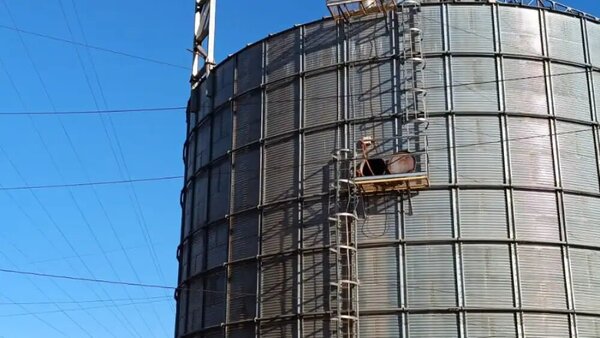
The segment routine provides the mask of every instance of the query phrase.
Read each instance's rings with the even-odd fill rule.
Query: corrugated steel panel
[[[555,183],[554,172],[554,164],[552,154],[552,145],[550,136],[551,132],[548,119],[518,118],[512,117],[508,119],[508,138],[509,140],[512,181],[513,184],[527,186],[537,186],[554,187]]]
[[[412,197],[412,216],[408,211],[409,206],[407,202],[404,203],[404,223],[405,239],[410,240],[418,240],[445,239],[452,238],[453,234],[451,202],[451,193],[446,190],[434,190],[432,191],[420,191],[418,195]]]
[[[389,115],[393,114],[393,106],[392,102],[393,98],[393,79],[392,75],[393,67],[391,62],[384,62],[382,63],[372,63],[355,66],[350,69],[350,87],[351,100],[349,110],[350,117],[354,116],[356,118]]]
[[[193,211],[194,221],[192,227],[193,229],[197,229],[207,223],[208,215],[208,179],[209,177],[207,172],[204,172],[197,177],[194,184],[194,213]]]
[[[231,184],[230,180],[231,172],[231,166],[230,161],[224,160],[212,168],[210,172],[210,188],[209,219],[209,223],[223,218],[230,213],[229,207],[230,203],[230,194]]]
[[[209,85],[213,82],[209,81],[203,81],[198,87],[198,91],[199,105],[198,110],[199,112],[198,121],[207,116],[212,110],[213,106],[212,102],[212,98],[207,96],[208,92],[207,90]]]
[[[389,120],[368,122],[366,123],[354,125],[354,139],[358,141],[363,137],[367,137],[368,136],[373,138],[377,144],[373,150],[369,152],[369,156],[372,158],[383,155],[390,155],[396,152],[396,148],[399,146],[394,138],[396,136],[395,129],[395,120]]]
[[[204,288],[204,282],[201,278],[191,283],[189,287],[189,303],[187,315],[187,332],[199,330],[204,327],[204,319],[203,321],[204,308],[203,310],[204,304],[205,295]]]
[[[226,305],[225,307],[226,295],[226,275],[224,271],[221,271],[207,275],[204,280],[205,286],[204,284],[205,289],[200,289],[205,292],[204,299],[204,327],[219,325],[225,321],[225,314]]]
[[[183,237],[187,236],[190,232],[192,228],[193,220],[193,210],[194,212],[193,203],[193,191],[194,187],[193,183],[186,187],[187,190],[183,197],[184,197],[184,206],[183,211],[184,215],[183,220],[183,227],[182,231]]]
[[[249,324],[230,326],[228,329],[228,333],[227,337],[230,338],[250,338],[255,337],[255,331],[256,331],[254,322]]]
[[[507,245],[467,244],[462,245],[463,257],[463,267],[465,302],[467,307],[512,307],[514,303],[513,300],[513,291],[511,273],[511,264],[509,248]]]
[[[554,309],[566,309],[566,297],[563,265],[560,248],[551,247],[531,246],[520,245],[518,248],[518,256],[523,307],[530,307]]]
[[[310,338],[315,338],[326,337],[330,331],[330,327],[333,323],[327,318],[325,319],[303,319],[303,337]]]
[[[214,224],[207,228],[207,269],[221,266],[223,262],[227,261],[228,245],[228,222],[218,222],[220,223]]]
[[[306,75],[304,82],[305,86],[304,97],[304,105],[305,109],[304,116],[304,127],[312,127],[334,122],[338,119],[338,104],[341,100],[338,90],[338,73],[334,70],[315,74]]]
[[[547,38],[548,36],[549,56],[554,58],[577,62],[585,62],[584,55],[582,34],[580,19],[559,13],[545,12]]]
[[[276,257],[264,259],[261,265],[262,286],[261,297],[261,316],[264,317],[291,314],[295,313],[295,308],[297,292],[297,282],[296,278],[297,274],[297,256],[286,256],[284,257]],[[288,335],[277,336],[284,337]]]
[[[250,89],[260,86],[262,79],[262,51],[263,45],[260,42],[244,50],[237,55],[237,66],[238,70],[237,75],[237,84],[236,93],[242,93]]]
[[[429,119],[429,126],[427,132],[429,147],[428,155],[429,159],[429,169],[430,181],[432,185],[441,184],[447,184],[450,180],[450,171],[449,167],[450,159],[450,152],[448,140],[448,120],[444,117],[433,117]]]
[[[214,71],[215,77],[215,94],[214,103],[215,107],[218,107],[229,100],[233,96],[234,86],[234,72],[236,59],[232,57],[233,58],[229,58],[218,66]]]
[[[187,142],[188,142],[186,151],[185,156],[185,161],[187,172],[186,180],[188,180],[195,174],[196,168],[194,167],[195,161],[196,148],[197,138],[200,136],[195,132],[189,136]]]
[[[256,207],[259,203],[260,181],[260,153],[258,148],[248,148],[234,153],[232,168],[234,175],[234,179],[232,191],[233,197],[233,210],[236,211],[244,210],[252,207]]]
[[[442,11],[442,6],[430,6],[421,8],[420,25],[422,32],[423,39],[422,46],[422,51],[426,53],[431,52],[440,52],[444,50],[443,45],[443,36]],[[427,63],[427,69],[430,65],[430,61],[428,58]]]
[[[427,58],[427,66],[423,72],[425,87],[427,91],[426,102],[427,111],[447,111],[446,102],[445,73],[444,62],[442,58]]]
[[[587,41],[588,41],[591,58],[591,63],[597,67],[600,67],[600,24],[594,23],[588,21],[586,22],[587,28]]]
[[[368,316],[360,315],[360,335],[363,337],[392,338],[402,337],[402,316],[392,315],[385,316],[381,315],[377,316]]]
[[[237,148],[260,139],[261,125],[261,93],[258,91],[254,91],[237,99],[236,103],[234,141],[235,147]]]
[[[552,76],[552,82],[554,99],[555,113],[558,116],[586,121],[590,121],[592,116],[589,101],[589,95],[587,77],[585,73],[585,69],[571,66],[556,64],[552,64],[551,68]]]
[[[553,338],[561,338],[570,337],[569,320],[568,316],[564,315],[545,314],[527,313],[523,315],[524,333],[526,337]]]
[[[308,196],[316,194],[327,193],[332,182],[331,172],[332,152],[337,148],[336,129],[330,129],[311,133],[305,134],[304,141],[304,154],[303,179],[303,192],[304,196]]]
[[[505,6],[501,6],[499,11],[501,46],[503,52],[513,54],[538,55],[542,55],[542,49],[539,11],[533,9],[529,9]]]
[[[448,7],[449,17],[450,41],[450,50],[456,52],[492,52],[494,49],[494,38],[492,16],[492,6],[472,6],[456,5]]]
[[[293,337],[297,337],[297,321],[274,321],[261,324],[260,329],[260,338],[270,338]]]
[[[179,292],[177,299],[177,307],[176,330],[179,335],[183,335],[187,333],[186,320],[189,316],[187,309],[189,296],[188,295],[189,291],[183,290]]]
[[[224,330],[224,328],[217,328],[213,329],[203,332],[201,336],[193,337],[194,338],[223,338],[225,333]]]
[[[596,115],[596,119],[600,121],[600,72],[593,72],[594,93],[595,99]]]
[[[600,202],[599,198],[576,195],[564,194],[563,199],[568,239],[570,243],[598,246],[600,242],[600,227],[597,225],[600,224]]]
[[[236,215],[231,218],[231,233],[230,246],[231,260],[237,260],[245,258],[254,257],[259,254],[258,245],[259,241],[258,234],[258,220],[259,218],[258,211],[253,211],[247,213]]]
[[[448,245],[425,245],[423,246],[408,246],[406,249],[406,271],[408,306],[411,308],[444,308],[456,306],[456,284],[454,260],[454,252],[452,246]],[[431,327],[436,326],[437,320],[431,319]],[[412,330],[413,323],[410,319],[411,334],[415,334]],[[416,337],[420,337],[427,336],[427,334],[416,334]]]
[[[359,291],[360,309],[362,311],[386,309],[390,308],[395,309],[400,307],[400,299],[399,263],[398,249],[393,247],[381,247],[361,250],[358,255],[358,267],[360,283]]]
[[[515,315],[508,313],[467,313],[466,317],[467,331],[467,337],[510,338],[517,338],[517,331],[515,319]]]
[[[324,269],[325,263],[326,252],[319,252],[321,253],[309,254],[305,254],[303,257],[302,276],[303,298],[303,311],[307,313],[316,312],[323,312],[327,310],[325,307],[328,302],[328,296],[330,287],[329,283],[334,281]]]
[[[265,161],[263,165],[265,173],[264,181],[265,195],[265,202],[271,202],[296,197],[298,192],[298,174],[299,170],[298,157],[298,140],[294,138],[279,143],[267,144],[265,148]]]
[[[575,302],[576,311],[585,311],[600,314],[600,278],[600,252],[596,251],[580,249],[571,249],[569,253],[571,262],[571,269]]]
[[[479,57],[452,57],[453,84],[454,108],[458,111],[498,111],[498,96],[495,60],[493,58]]]
[[[283,252],[293,250],[297,248],[299,222],[298,219],[298,208],[296,203],[289,203],[268,208],[263,211],[262,238],[262,253],[265,254]]]
[[[227,153],[227,151],[231,149],[232,141],[232,135],[233,123],[231,110],[231,106],[227,106],[213,114],[212,125],[212,140],[211,144],[212,150],[212,158],[215,159]]]
[[[190,258],[189,260],[190,252],[191,248],[192,250],[192,245],[190,244],[190,240],[188,239],[179,246],[178,253],[178,258],[180,263],[179,266],[179,276],[184,280],[189,278],[190,264],[189,266]]]
[[[374,19],[371,17],[366,19],[354,21],[352,24],[347,26],[350,57],[352,61],[384,57],[392,55],[392,36],[391,27],[386,20],[378,19]]]
[[[458,321],[456,315],[452,314],[410,314],[408,320],[410,337],[445,338],[458,338],[459,336],[457,325]]]
[[[209,120],[203,123],[199,128],[197,132],[198,137],[197,140],[197,144],[195,148],[195,168],[198,169],[207,165],[210,161],[211,130],[211,121]]]
[[[457,117],[455,121],[456,155],[458,182],[465,184],[499,184],[504,183],[502,147],[500,129],[500,120],[496,117]]]
[[[303,235],[302,244],[304,248],[321,248],[329,244],[327,229],[328,229],[328,197],[324,197],[318,200],[305,201],[302,208],[303,214],[302,224],[303,228]]]
[[[591,338],[600,337],[600,317],[595,317],[589,316],[577,315],[577,329],[579,338]]]
[[[300,33],[299,29],[294,29],[275,36],[267,40],[267,77],[269,82],[298,73],[300,69]]]
[[[240,265],[240,264],[233,265],[229,267],[229,290],[228,290],[230,299],[228,308],[229,314],[228,321],[235,321],[256,318],[256,298],[257,264],[253,262]]]
[[[278,135],[295,130],[299,128],[299,84],[298,79],[292,79],[267,86],[266,105],[267,109],[266,126],[266,137]]]
[[[598,171],[593,134],[590,127],[576,124],[561,122],[557,122],[557,128],[560,162],[561,172],[563,187],[567,189],[598,193],[599,189],[598,184]]]
[[[390,196],[385,196],[378,197],[375,196],[371,197],[367,197],[363,199],[363,210],[359,210],[359,215],[364,211],[366,214],[364,221],[357,223],[357,231],[358,241],[362,242],[388,240],[394,240],[400,238],[400,212],[396,205],[397,199]]]
[[[514,219],[516,230],[516,238],[522,240],[559,241],[560,237],[558,219],[556,194],[552,192],[514,191],[513,196]]]
[[[338,43],[337,34],[337,26],[334,21],[324,21],[306,26],[303,40],[305,56],[305,70],[309,71],[333,65],[337,63],[337,47]]]
[[[460,236],[463,238],[475,238],[504,239],[508,237],[508,233],[507,216],[505,194],[503,190],[461,190],[459,193],[460,227]]]
[[[512,59],[507,59],[504,59],[504,80],[505,94],[506,110],[510,112],[532,113],[543,115],[548,115],[548,106],[546,90],[544,66],[542,62],[526,60]]]
[[[192,239],[190,257],[189,272],[189,276],[195,276],[200,273],[206,270],[205,260],[206,258],[206,245],[205,240],[206,238],[205,229],[202,229],[196,232],[195,232]]]

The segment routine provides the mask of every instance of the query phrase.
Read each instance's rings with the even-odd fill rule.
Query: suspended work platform
[[[362,16],[377,12],[384,13],[391,10],[395,10],[397,8],[395,0],[326,0],[327,7],[334,18],[348,20],[352,17],[357,16]]]

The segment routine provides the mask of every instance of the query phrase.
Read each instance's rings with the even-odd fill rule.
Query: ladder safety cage
[[[384,13],[391,10],[391,11],[396,10],[396,0],[326,0],[327,6],[331,14],[335,19],[349,21],[351,17],[367,15],[373,13]]]

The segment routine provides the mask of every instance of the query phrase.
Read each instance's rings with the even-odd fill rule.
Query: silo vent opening
[[[387,175],[388,171],[387,164],[385,160],[380,158],[373,158],[371,159],[363,160],[359,165],[357,173],[359,177],[372,176]]]

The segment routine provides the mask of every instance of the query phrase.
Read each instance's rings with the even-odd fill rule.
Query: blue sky
[[[179,195],[181,180],[89,187],[0,191],[0,268],[165,285],[176,285],[177,267],[175,255],[180,229]],[[109,116],[88,115],[0,116],[0,188],[181,175],[183,171],[181,156],[186,120],[182,111],[118,114]],[[151,107],[183,106],[187,102],[189,73],[187,69],[157,64],[25,34],[0,27],[0,113],[31,111],[40,112]],[[173,332],[174,304],[171,291],[84,283],[0,273],[0,338],[59,337],[171,337]],[[190,46],[193,23],[193,1],[89,0],[0,0],[0,25],[13,27],[91,44],[188,67],[191,61]],[[217,60],[268,34],[327,15],[323,0],[284,1],[268,0],[254,1],[220,0],[218,7]],[[574,7],[600,15],[599,4],[581,0],[568,3]]]

